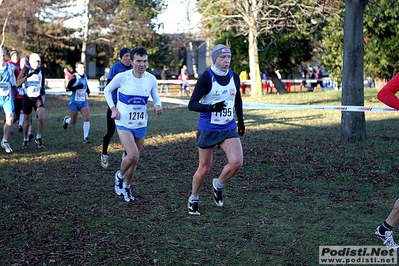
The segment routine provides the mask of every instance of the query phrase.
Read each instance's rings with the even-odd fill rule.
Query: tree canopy
[[[33,52],[39,53],[43,58],[44,66],[47,76],[54,76],[58,73],[51,73],[55,68],[60,73],[64,66],[73,66],[75,62],[79,60],[82,48],[83,28],[66,28],[63,23],[68,20],[80,21],[83,13],[82,1],[76,0],[67,1],[45,0],[11,0],[2,2],[0,13],[0,23],[3,29],[3,46],[8,49],[18,49],[22,54],[27,55]],[[95,57],[91,57],[91,52],[87,54],[88,58],[100,65],[106,66],[110,65],[119,59],[118,51],[123,47],[134,47],[139,46],[156,47],[159,36],[153,32],[154,26],[151,21],[161,9],[163,2],[150,0],[113,0],[109,1],[95,0],[89,0],[89,32],[87,41],[89,46],[96,48]]]
[[[364,76],[374,78],[389,79],[399,72],[399,56],[396,51],[399,49],[399,6],[397,2],[392,0],[384,0],[377,2],[369,2],[366,8],[364,19]],[[335,17],[327,22],[326,26],[323,30],[324,34],[323,45],[325,48],[325,53],[323,56],[323,61],[325,65],[330,71],[334,79],[340,83],[342,82],[343,46],[343,42],[344,30],[343,26],[344,20],[343,16],[344,8],[344,4],[340,12],[337,12]]]

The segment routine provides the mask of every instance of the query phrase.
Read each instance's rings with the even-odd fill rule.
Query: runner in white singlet
[[[115,174],[115,190],[116,194],[124,196],[125,201],[129,202],[135,200],[131,193],[130,186],[132,183],[137,165],[139,160],[139,156],[143,146],[146,133],[148,116],[147,111],[147,104],[150,96],[152,98],[154,106],[154,110],[159,117],[162,113],[162,107],[160,99],[158,95],[158,85],[155,76],[147,72],[148,56],[146,49],[141,47],[133,49],[131,54],[133,69],[117,74],[105,88],[104,91],[107,103],[112,111],[111,118],[115,119],[116,126],[120,141],[127,154],[122,160],[120,168]],[[112,92],[118,88],[117,97],[117,102],[115,106],[112,96]]]

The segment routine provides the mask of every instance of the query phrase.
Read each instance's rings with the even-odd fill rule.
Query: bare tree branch
[[[202,21],[203,26],[208,28],[211,33],[220,32],[224,29],[235,28],[236,36],[247,36],[249,47],[248,53],[250,65],[251,85],[253,89],[251,95],[256,97],[262,94],[262,90],[259,67],[258,52],[265,49],[277,41],[283,32],[291,29],[295,29],[300,32],[308,31],[309,27],[308,18],[322,22],[329,16],[336,7],[339,7],[339,0],[312,0],[305,2],[298,0],[277,0],[273,1],[269,0],[198,0],[197,3],[200,12],[203,16]],[[277,33],[277,38],[268,44],[262,43],[263,47],[258,47],[259,41],[259,37],[265,34],[270,36]]]
[[[9,18],[12,12],[12,10],[10,10],[7,14],[7,16],[3,25],[2,30],[2,40],[0,46],[1,47],[3,47],[4,46],[5,38],[6,35],[5,32],[8,21]],[[1,2],[0,4],[1,6]]]

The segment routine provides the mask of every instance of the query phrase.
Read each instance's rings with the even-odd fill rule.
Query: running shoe
[[[42,139],[41,138],[37,138],[36,140],[35,138],[35,142],[38,146],[38,148],[43,148],[44,147],[42,143]]]
[[[1,141],[1,147],[5,149],[4,150],[7,152],[5,153],[12,153],[13,151],[10,146],[8,142],[6,141]]]
[[[18,127],[18,130],[21,134],[23,132],[23,128],[20,124]]]
[[[391,231],[386,231],[384,235],[380,234],[379,227],[380,229],[380,225],[376,230],[375,232],[375,236],[378,240],[382,241],[385,246],[386,244],[386,247],[394,249],[398,249],[399,247],[399,245],[395,243],[394,239],[393,238],[393,232]]]
[[[92,142],[89,140],[90,139],[86,137],[83,141],[83,144],[89,144]]]
[[[34,138],[34,136],[31,132],[28,137],[29,138],[29,142],[31,142]]]
[[[222,207],[224,203],[223,200],[222,193],[222,189],[220,189],[216,188],[216,184],[217,178],[214,178],[212,183],[213,185],[213,195],[214,201],[217,206]]]
[[[194,200],[192,201],[188,201],[188,212],[190,215],[194,215],[198,216],[200,215],[199,208],[199,202],[198,200]]]
[[[26,141],[23,141],[23,145],[22,148],[25,149],[28,147],[28,141],[24,140]]]
[[[124,188],[123,184],[124,180],[124,178],[120,176],[120,170],[119,170],[115,173],[114,178],[115,183],[114,187],[115,193],[118,195],[122,195],[124,192],[123,188]]]
[[[108,161],[109,155],[107,155],[101,154],[101,166],[104,168],[108,168]]]
[[[63,120],[62,126],[65,130],[66,128],[67,130],[68,124],[66,121],[69,117],[70,116],[65,116]]]
[[[133,195],[132,196],[130,188],[125,187],[123,191],[124,199],[127,202],[134,201],[135,199]]]

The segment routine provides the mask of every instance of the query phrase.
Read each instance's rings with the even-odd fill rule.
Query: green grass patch
[[[340,144],[340,112],[308,109],[288,110],[245,110],[246,133],[242,139],[244,154],[244,166],[224,190],[225,205],[222,209],[215,206],[211,197],[211,178],[217,176],[226,162],[225,156],[219,148],[215,150],[213,166],[210,175],[201,192],[200,217],[190,217],[187,212],[187,199],[190,193],[192,176],[197,168],[197,151],[195,140],[198,113],[188,111],[186,106],[164,103],[164,115],[158,117],[150,110],[147,136],[132,190],[137,200],[129,205],[113,192],[113,175],[118,168],[123,150],[116,132],[110,146],[110,167],[102,170],[100,162],[103,135],[106,129],[106,104],[103,96],[90,96],[91,122],[90,145],[83,145],[82,119],[79,115],[78,124],[65,130],[60,126],[64,116],[69,114],[68,97],[48,95],[46,99],[46,119],[43,139],[44,149],[38,149],[32,141],[27,150],[22,150],[22,135],[14,126],[15,134],[8,139],[15,153],[0,152],[0,265],[317,265],[319,245],[381,245],[373,237],[374,230],[386,217],[396,199],[399,186],[396,181],[399,165],[397,158],[399,125],[396,113],[366,112],[368,140],[352,144]],[[283,95],[264,95],[258,102],[274,104],[341,105],[341,91],[328,91],[315,93],[294,93]],[[383,106],[376,98],[377,89],[366,89],[365,94],[365,106]],[[252,102],[252,98],[245,96],[243,101]]]

